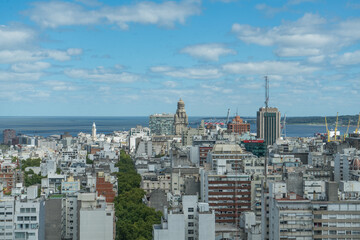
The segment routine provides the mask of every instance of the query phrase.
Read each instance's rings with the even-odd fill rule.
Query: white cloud
[[[67,82],[52,80],[53,81],[48,81],[44,82],[45,85],[50,86],[52,90],[57,91],[74,91],[78,89],[70,84],[72,83]]]
[[[55,28],[61,26],[80,25],[103,24],[115,24],[123,29],[127,29],[129,23],[152,24],[169,27],[173,27],[175,23],[179,23],[184,24],[187,17],[201,13],[199,1],[184,0],[186,1],[176,2],[169,1],[161,3],[147,2],[139,2],[131,5],[123,6],[103,6],[99,8],[90,10],[87,9],[78,4],[73,3],[56,1],[50,2],[38,2],[33,4],[34,8],[28,11],[27,14],[30,15],[30,19],[44,27]]]
[[[332,53],[359,40],[360,40],[360,29],[356,26],[360,26],[360,19],[353,19],[340,22],[335,24],[327,22],[327,20],[315,14],[306,13],[303,17],[294,22],[283,22],[281,25],[270,28],[270,29],[255,27],[248,25],[235,23],[232,27],[232,32],[241,40],[247,43],[256,44],[264,46],[276,46],[275,54],[283,57],[300,56],[314,56]]]
[[[39,80],[41,76],[45,75],[44,74],[40,72],[28,73],[11,72],[7,71],[0,71],[0,81],[28,81]]]
[[[175,88],[177,85],[178,84],[174,81],[166,81],[162,83],[163,85],[169,88]]]
[[[332,62],[335,65],[350,65],[359,64],[360,62],[360,50],[352,52],[347,52],[340,56],[334,59]]]
[[[0,49],[10,49],[17,48],[28,45],[36,36],[35,32],[33,30],[21,27],[11,26],[0,25]]]
[[[0,50],[0,63],[7,64],[17,62],[28,62],[37,61],[45,59],[52,59],[60,61],[66,61],[71,59],[71,56],[81,54],[82,50],[80,49],[76,49],[70,48],[72,49],[64,50],[66,51],[58,50],[43,49],[41,50],[31,50],[33,51],[27,50]]]
[[[320,63],[324,61],[325,57],[324,55],[320,55],[318,56],[313,56],[308,58],[308,61],[311,63]]]
[[[315,71],[320,70],[318,68],[309,66],[302,65],[298,62],[293,62],[271,61],[265,61],[263,62],[238,62],[228,63],[223,65],[223,70],[229,73],[236,74],[258,74],[267,75],[272,74],[287,75],[298,74],[311,73]]]
[[[12,70],[16,72],[37,72],[48,68],[51,67],[51,64],[46,62],[35,62],[33,63],[21,63],[13,64],[11,67]]]
[[[179,52],[183,53],[188,54],[193,57],[196,58],[209,61],[218,61],[220,56],[231,55],[229,54],[234,55],[238,53],[235,50],[228,48],[223,44],[213,43],[209,43],[211,44],[200,44],[196,45],[188,46],[184,48]]]
[[[113,69],[106,69],[103,67],[99,67],[91,70],[87,69],[67,69],[64,73],[69,77],[77,79],[83,79],[98,82],[122,83],[129,83],[138,81],[141,79],[139,75],[131,73],[125,72],[120,72],[116,71]]]
[[[153,72],[158,73],[159,73],[163,75],[176,78],[195,79],[215,79],[220,77],[223,76],[222,72],[217,68],[204,67],[184,68],[178,68],[163,66],[156,66],[149,69]]]

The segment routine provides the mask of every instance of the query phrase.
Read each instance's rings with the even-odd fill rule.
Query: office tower
[[[227,129],[230,133],[231,132],[237,133],[241,135],[241,134],[246,132],[250,132],[250,123],[247,123],[243,121],[244,120],[239,117],[241,116],[236,116],[232,121],[227,124]]]
[[[3,142],[4,144],[8,144],[11,145],[14,138],[15,140],[16,136],[16,131],[12,129],[5,129],[3,132]]]
[[[178,100],[178,105],[176,113],[174,117],[174,123],[175,135],[181,135],[187,127],[188,125],[188,117],[185,110],[185,105],[184,101],[180,98],[179,102]]]
[[[277,139],[280,138],[281,127],[280,123],[281,115],[277,108],[261,107],[257,113],[257,137],[265,140],[265,141],[267,145],[271,145],[276,142]]]
[[[174,114],[153,114],[155,115],[151,115],[149,121],[149,127],[151,131],[152,134],[157,135],[173,135],[174,133]]]

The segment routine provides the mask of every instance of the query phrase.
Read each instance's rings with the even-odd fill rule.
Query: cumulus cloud
[[[265,61],[263,62],[239,62],[227,63],[222,66],[224,71],[233,74],[260,74],[267,75],[271,74],[288,75],[298,74],[311,73],[315,71],[320,70],[318,68],[304,65],[302,65],[298,62],[273,61]]]
[[[175,2],[169,1],[161,3],[147,2],[146,1],[124,6],[103,6],[96,8],[88,9],[78,4],[74,3],[57,1],[47,2],[38,2],[33,4],[34,7],[25,13],[29,15],[31,20],[44,27],[55,28],[61,26],[80,25],[103,24],[115,24],[123,29],[127,29],[130,23],[148,24],[152,24],[169,27],[173,27],[175,23],[179,23],[184,24],[186,19],[190,16],[199,14],[201,11],[199,1],[184,0],[180,2]]]
[[[32,63],[21,63],[13,64],[11,67],[12,70],[16,72],[36,72],[44,70],[52,66],[50,65],[52,64],[45,62],[36,62]]]
[[[81,54],[82,50],[81,49],[77,49],[71,48],[72,49],[64,50],[53,50],[49,49],[33,50],[0,50],[0,63],[9,64],[9,63],[20,62],[27,62],[38,61],[44,59],[52,59],[60,61],[66,61],[71,59],[71,56],[77,55]]]
[[[0,49],[12,49],[21,47],[26,46],[32,41],[36,38],[36,33],[32,30],[27,28],[14,26],[10,26],[0,25]]]
[[[220,77],[223,76],[222,72],[217,68],[209,67],[205,67],[183,68],[179,68],[164,66],[154,66],[156,67],[151,67],[150,70],[155,73],[161,74],[170,77],[178,78],[191,79],[215,79]]]
[[[6,82],[13,81],[28,81],[39,80],[44,74],[45,73],[37,72],[18,72],[4,71],[0,71],[0,81],[8,81]]]
[[[78,89],[72,85],[72,83],[61,81],[51,80],[53,81],[47,81],[43,83],[48,86],[54,91],[74,91]]]
[[[228,48],[223,44],[215,43],[211,43],[209,44],[201,44],[188,46],[184,48],[179,52],[183,53],[188,54],[193,57],[199,59],[210,61],[218,61],[220,56],[231,55],[229,54],[234,55],[238,53],[235,50]]]
[[[328,21],[316,14],[306,13],[303,17],[294,22],[284,22],[280,25],[269,29],[250,26],[250,25],[234,23],[232,27],[232,32],[241,40],[247,43],[256,44],[264,46],[277,46],[275,53],[279,56],[285,57],[300,56],[314,56],[326,54],[334,52],[359,40],[360,40],[360,29],[357,27],[360,23],[360,19],[353,19],[340,22],[335,24],[326,22]]]
[[[332,63],[335,65],[350,65],[359,64],[360,62],[360,50],[352,52],[347,52],[342,55],[339,56],[334,59],[333,59]]]
[[[164,86],[171,88],[173,88],[177,86],[177,83],[173,81],[166,81],[162,83]]]
[[[121,72],[117,71],[114,69],[107,69],[103,67],[99,67],[95,69],[68,69],[64,71],[65,75],[72,78],[88,80],[96,82],[122,83],[130,83],[138,81],[141,79],[139,75],[131,73],[125,72]]]

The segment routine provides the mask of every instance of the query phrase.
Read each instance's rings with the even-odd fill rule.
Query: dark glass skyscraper
[[[281,115],[277,108],[269,108],[271,107],[265,108],[264,107],[259,109],[257,113],[257,137],[265,140],[265,141],[267,145],[271,145],[276,142],[277,139],[280,138],[281,131],[281,127],[280,123]]]

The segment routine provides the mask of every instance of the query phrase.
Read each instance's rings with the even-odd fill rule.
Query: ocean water
[[[14,129],[17,134],[22,133],[22,134],[31,135],[47,136],[55,134],[63,134],[64,132],[68,132],[75,137],[80,132],[91,133],[92,123],[96,123],[98,133],[112,133],[113,131],[128,130],[137,125],[148,126],[149,117],[145,117],[0,117],[0,142],[3,138],[2,133],[4,129]],[[325,126],[317,125],[286,125],[286,136],[291,137],[310,137],[314,135],[314,133],[322,133],[326,132]],[[198,126],[203,118],[201,117],[189,117],[189,124],[192,128]],[[256,133],[256,124],[251,124],[251,132]],[[347,127],[338,127],[342,134],[346,131]],[[356,127],[352,126],[348,129],[350,133],[354,131]]]

